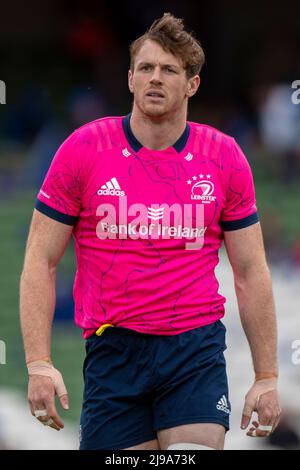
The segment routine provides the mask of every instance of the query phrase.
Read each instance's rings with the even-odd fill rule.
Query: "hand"
[[[64,424],[56,409],[55,402],[55,395],[57,394],[64,409],[69,409],[68,398],[67,391],[62,378],[61,373],[50,364],[44,361],[36,361],[28,364],[29,377],[28,394],[28,399],[32,415],[36,417],[41,422],[59,431],[64,427]]]
[[[241,424],[241,428],[244,429],[249,425],[253,412],[256,411],[258,415],[258,421],[252,421],[252,427],[247,431],[247,436],[254,437],[265,437],[275,430],[280,420],[281,411],[279,401],[277,390],[277,379],[263,379],[255,382],[245,397],[245,402]],[[259,426],[269,426],[270,430],[261,430]]]

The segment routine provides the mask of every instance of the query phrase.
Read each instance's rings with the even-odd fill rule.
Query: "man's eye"
[[[151,66],[147,65],[143,66],[142,65],[141,70],[150,70]]]
[[[169,68],[167,68],[167,71],[171,73],[175,73],[177,72],[173,69]]]

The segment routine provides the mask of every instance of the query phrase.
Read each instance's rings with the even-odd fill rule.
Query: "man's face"
[[[150,40],[146,40],[136,55],[134,61],[134,68],[133,73],[130,69],[128,77],[130,90],[134,95],[134,103],[142,112],[149,116],[156,117],[161,117],[165,115],[169,115],[177,112],[186,106],[187,98],[193,95],[197,90],[200,80],[198,75],[188,80],[184,69],[180,59],[174,56],[172,53],[164,51],[160,45],[154,41]]]

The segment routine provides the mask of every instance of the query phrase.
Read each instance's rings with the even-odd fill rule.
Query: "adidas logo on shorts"
[[[224,394],[218,402],[216,406],[217,409],[224,412],[228,414],[230,414],[230,410],[228,409],[228,405],[227,400],[225,395]]]
[[[119,184],[116,178],[114,177],[108,181],[103,185],[101,187],[97,192],[98,195],[102,195],[121,196],[125,196],[125,192],[121,189]]]

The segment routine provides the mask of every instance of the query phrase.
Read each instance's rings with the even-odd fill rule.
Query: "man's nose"
[[[161,72],[160,68],[159,67],[155,67],[153,70],[153,71],[150,82],[158,84],[158,83],[162,83]]]

